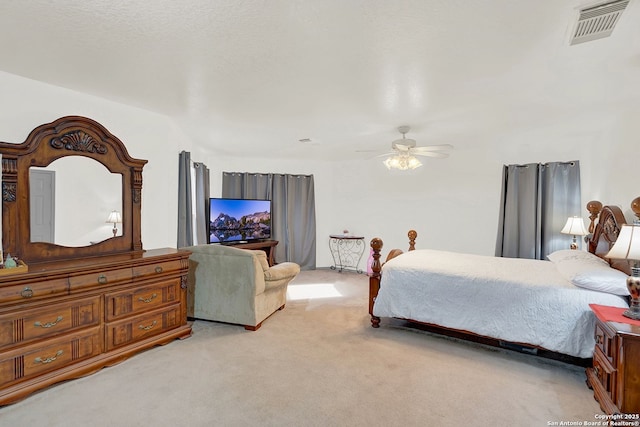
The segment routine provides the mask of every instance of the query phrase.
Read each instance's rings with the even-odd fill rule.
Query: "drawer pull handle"
[[[31,298],[33,295],[33,290],[29,287],[25,287],[21,292],[21,296],[24,298]]]
[[[46,357],[44,358],[38,357],[34,359],[34,362],[37,363],[47,364],[52,362],[56,360],[58,356],[62,356],[63,352],[62,350],[58,350],[54,356]]]
[[[104,275],[100,275],[97,280],[99,284],[106,284],[107,282],[107,277]]]
[[[601,379],[599,366],[595,366],[593,369],[594,369],[594,372],[596,376],[597,377]]]
[[[50,328],[57,325],[59,322],[63,320],[63,318],[62,316],[58,316],[55,321],[51,322],[42,323],[38,321],[37,320],[34,324],[34,326],[44,328]]]
[[[160,266],[156,266],[155,268],[155,272],[157,273],[161,273],[163,272],[163,268]]]
[[[145,303],[149,303],[158,296],[156,295],[158,294],[154,293],[151,296],[151,297],[145,299],[145,298],[140,297],[139,296],[138,301]]]
[[[155,326],[156,326],[157,322],[158,321],[154,320],[151,325],[146,326],[140,325],[139,324],[139,329],[147,331],[151,329]]]
[[[597,335],[596,338],[596,343],[598,344],[602,344],[603,342],[603,336],[601,335]]]

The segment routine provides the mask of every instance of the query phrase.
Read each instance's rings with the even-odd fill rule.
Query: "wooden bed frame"
[[[630,275],[630,267],[625,260],[611,260],[605,257],[608,252],[615,242],[622,226],[626,221],[622,210],[616,206],[604,206],[598,201],[591,201],[586,205],[590,215],[589,234],[586,239],[588,251],[606,260],[612,267]],[[476,334],[468,331],[449,328],[434,324],[403,318],[409,327],[492,346],[505,348],[583,366],[591,366],[591,358],[584,359],[554,352],[525,343],[507,342],[493,338]],[[369,313],[371,317],[371,326],[379,329],[381,318],[373,315],[373,306],[379,291],[382,277],[381,271],[383,264],[380,260],[383,241],[379,238],[373,238],[370,243],[373,252],[372,273],[369,278]],[[640,219],[640,196],[632,201],[631,207],[635,215]],[[408,234],[409,242],[409,251],[415,250],[416,230],[410,230]],[[389,253],[385,261],[386,262],[404,253],[399,249],[393,249]]]

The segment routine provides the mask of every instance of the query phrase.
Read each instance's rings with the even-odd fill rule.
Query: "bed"
[[[580,364],[587,364],[593,353],[595,318],[589,306],[593,304],[621,307],[628,307],[628,293],[625,282],[630,269],[626,262],[612,262],[604,257],[615,241],[625,218],[620,208],[591,201],[588,205],[591,221],[586,251],[566,249],[549,254],[549,260],[537,260],[493,257],[424,249],[415,251],[416,231],[409,231],[409,252],[393,249],[383,265],[380,260],[383,241],[375,237],[371,242],[373,253],[372,273],[370,277],[369,310],[372,326],[378,328],[382,317],[408,320],[409,325],[456,337],[541,355]]]

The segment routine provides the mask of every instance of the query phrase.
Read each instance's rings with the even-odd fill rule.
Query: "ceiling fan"
[[[395,140],[391,143],[392,151],[382,154],[376,157],[389,157],[383,162],[388,169],[408,170],[417,168],[423,165],[415,156],[421,156],[437,158],[445,158],[449,156],[447,151],[453,149],[452,145],[448,144],[417,146],[416,141],[405,136],[412,129],[408,126],[399,126],[398,131],[402,134],[402,138]]]

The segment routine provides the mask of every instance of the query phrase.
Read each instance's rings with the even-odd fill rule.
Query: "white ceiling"
[[[197,144],[208,144],[214,153],[255,154],[255,150],[282,158],[357,158],[359,149],[387,149],[397,136],[396,127],[407,123],[419,145],[449,143],[462,147],[486,143],[500,135],[566,119],[583,110],[621,108],[631,100],[640,101],[640,6],[632,0],[610,38],[572,46],[567,42],[580,6],[594,3],[577,0],[222,0],[1,0],[0,5],[0,70],[172,116]],[[297,142],[303,138],[312,138],[312,146]]]

